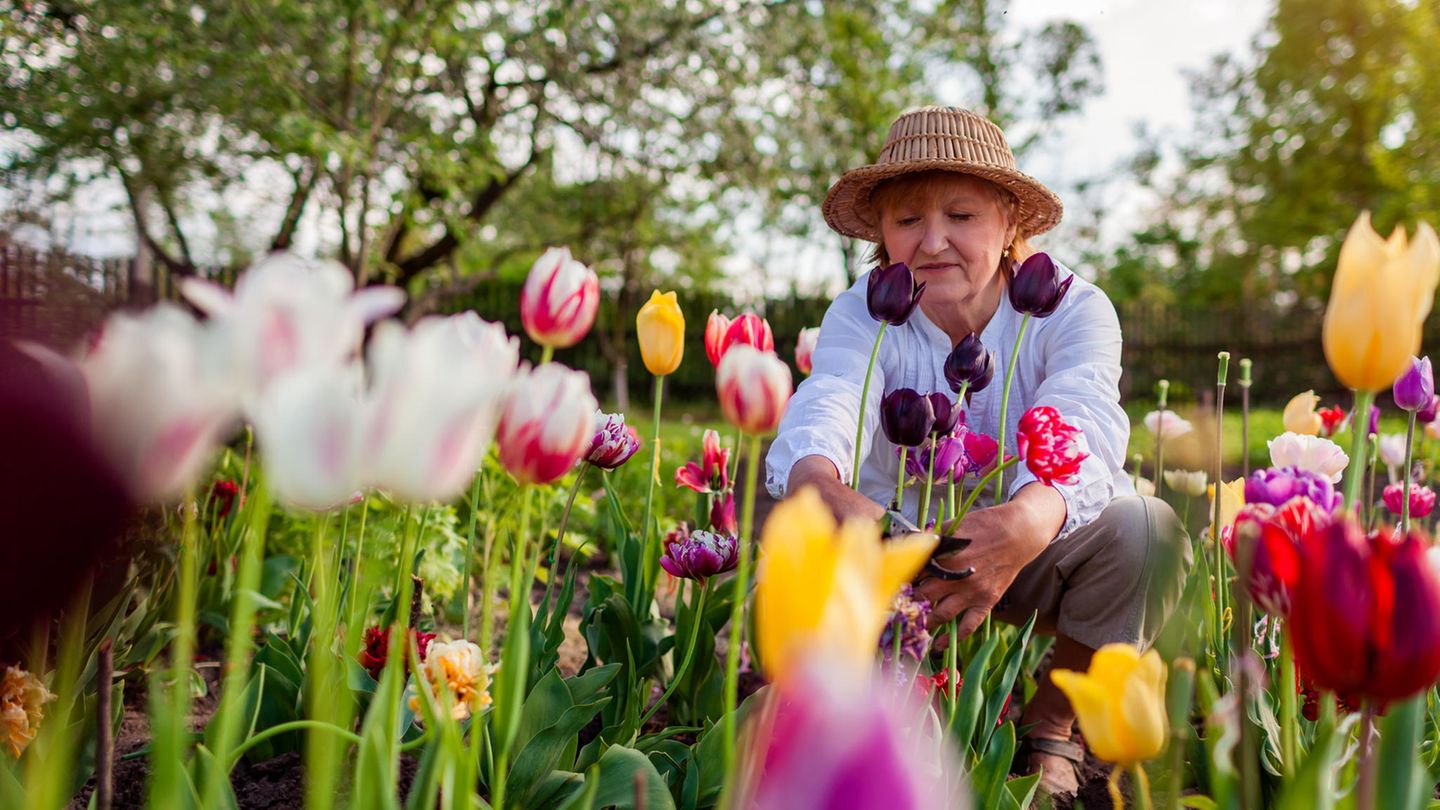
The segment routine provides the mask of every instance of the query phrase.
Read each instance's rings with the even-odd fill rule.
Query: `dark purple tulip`
[[[934,420],[930,431],[931,435],[948,435],[954,431],[955,427],[963,421],[964,410],[957,404],[951,401],[948,395],[943,392],[933,392],[928,395],[932,408]]]
[[[1340,505],[1341,497],[1328,478],[1312,471],[1290,466],[1277,468],[1268,468],[1257,470],[1245,481],[1245,500],[1246,504],[1265,503],[1278,507],[1282,506],[1294,497],[1303,496],[1326,512],[1331,513]]]
[[[1060,282],[1058,268],[1048,254],[1039,251],[1026,259],[1015,272],[1008,289],[1009,298],[1012,306],[1017,312],[1026,313],[1038,318],[1048,317],[1056,310],[1074,280],[1073,274]]]
[[[1435,395],[1435,389],[1431,362],[1428,356],[1423,358],[1413,358],[1408,368],[1395,381],[1392,388],[1392,395],[1395,402],[1402,410],[1414,412],[1428,406]]]
[[[1417,411],[1416,416],[1417,422],[1421,424],[1428,424],[1436,419],[1437,415],[1437,411],[1440,411],[1440,395],[1432,395],[1430,402]]]
[[[665,540],[665,548],[660,560],[661,567],[674,577],[701,580],[729,571],[736,567],[738,560],[738,543],[735,536],[700,530],[689,531],[683,522],[678,528],[670,533]]]
[[[900,388],[884,396],[881,405],[881,426],[886,436],[893,444],[909,447],[919,446],[929,435],[935,418],[933,407],[929,398],[912,389]]]
[[[896,326],[902,325],[911,317],[921,298],[926,283],[916,284],[913,273],[906,263],[899,262],[885,267],[872,270],[869,277],[867,292],[867,307],[872,318]]]
[[[977,335],[971,332],[956,345],[945,361],[944,372],[947,381],[953,391],[959,393],[963,384],[968,383],[968,391],[978,392],[986,388],[994,377],[994,353],[986,350]]]

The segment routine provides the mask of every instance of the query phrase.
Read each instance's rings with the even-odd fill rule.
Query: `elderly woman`
[[[822,209],[828,224],[841,234],[875,242],[877,263],[905,262],[926,286],[917,310],[902,326],[886,329],[866,401],[858,487],[850,486],[856,428],[867,367],[879,324],[867,311],[865,275],[829,306],[813,356],[813,373],[795,392],[767,459],[767,487],[776,498],[804,486],[814,486],[839,518],[880,519],[893,497],[900,463],[896,449],[878,430],[881,396],[898,388],[950,392],[942,367],[953,346],[972,332],[994,353],[999,371],[1009,364],[1023,316],[1009,302],[1005,290],[1018,263],[1032,253],[1026,239],[1054,227],[1063,212],[1057,195],[1017,169],[1001,130],[980,115],[956,108],[926,108],[903,115],[893,124],[877,163],[849,171],[830,189]],[[1130,425],[1119,403],[1121,333],[1114,307],[1099,288],[1076,276],[1058,308],[1045,319],[1032,319],[1019,349],[1005,426],[1000,425],[1002,374],[964,404],[969,429],[996,437],[1003,431],[1012,450],[1020,416],[1032,406],[1051,405],[1082,432],[1078,444],[1087,455],[1073,484],[1047,486],[1021,466],[1005,480],[1004,502],[970,510],[955,534],[973,540],[967,548],[936,560],[945,570],[975,569],[967,579],[923,578],[918,589],[932,604],[932,626],[958,617],[959,634],[969,635],[989,616],[1020,624],[1037,614],[1037,631],[1057,636],[1051,667],[1084,670],[1096,648],[1116,641],[1148,646],[1176,600],[1191,551],[1175,514],[1163,500],[1138,496],[1123,469]],[[1071,740],[1075,713],[1047,676],[1019,722],[1030,729],[1016,763],[1026,773],[1043,768],[1042,786],[1048,793],[1075,790],[1082,749]],[[912,520],[919,496],[903,500]]]

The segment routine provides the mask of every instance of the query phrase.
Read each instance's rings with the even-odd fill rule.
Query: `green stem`
[[[248,738],[231,753],[226,766],[226,773],[230,772],[248,750],[276,736],[298,730],[327,731],[354,745],[360,745],[363,741],[360,736],[348,730],[330,723],[314,720],[303,719],[286,722],[269,727]]]
[[[896,511],[903,513],[904,482],[908,455],[908,447],[901,446],[899,470],[897,474],[897,480],[894,503]]]
[[[958,529],[959,522],[964,518],[981,492],[986,488],[988,482],[993,478],[999,475],[1001,471],[1015,465],[1019,460],[1017,456],[1003,462],[978,482],[964,502],[956,515],[952,517],[949,525],[942,534],[949,535]]]
[[[473,569],[473,554],[477,520],[479,508],[479,498],[483,469],[477,471],[472,482],[470,497],[470,514],[468,523],[467,540],[465,556],[465,568],[464,585],[465,589],[464,614],[462,625],[462,636],[466,641],[470,639],[469,633],[470,617],[472,607]]]
[[[1354,405],[1351,418],[1351,428],[1352,438],[1349,465],[1345,474],[1344,507],[1353,511],[1359,495],[1362,482],[1365,474],[1368,430],[1367,430],[1369,409],[1375,394],[1369,391],[1355,391],[1354,396]]]
[[[1005,452],[1007,428],[1008,402],[1012,387],[1013,377],[1022,340],[1031,317],[1027,312],[1022,318],[1013,349],[1007,361],[1007,366],[1002,395],[997,441],[998,445],[997,458],[1003,460]],[[997,505],[1003,502],[1003,465],[995,471],[1002,474],[996,475],[994,502]]]
[[[1410,411],[1408,416],[1404,467],[1402,471],[1403,481],[1402,504],[1402,522],[1401,526],[1402,534],[1408,534],[1410,523],[1410,511],[1409,496],[1411,481],[1410,471],[1412,462],[1412,449],[1416,419],[1415,411]]]
[[[876,335],[862,388],[859,409],[854,447],[854,454],[851,485],[858,492],[860,488],[859,476],[862,460],[861,454],[865,422],[865,416],[869,390],[875,364],[885,331],[889,323],[882,321]]]
[[[1134,794],[1137,810],[1150,810],[1151,804],[1150,787],[1148,777],[1142,763],[1135,763],[1131,768],[1131,773],[1134,784]]]
[[[1223,372],[1216,385],[1216,455],[1214,477],[1215,494],[1212,519],[1212,538],[1214,560],[1216,620],[1216,655],[1218,660],[1225,660],[1226,655],[1224,633],[1225,606],[1228,601],[1228,578],[1226,573],[1225,554],[1222,538],[1221,511],[1224,484],[1223,465],[1223,423],[1225,384]],[[1227,365],[1228,353],[1221,353],[1225,356],[1221,363],[1222,369]]]
[[[661,434],[661,413],[665,375],[660,375],[655,377],[652,423],[652,461],[647,483],[647,490],[644,520],[641,528],[642,544],[642,572],[643,592],[652,593],[655,580],[658,575],[658,554],[652,553],[652,518],[655,487],[661,458],[660,438]]]
[[[1356,788],[1356,805],[1359,810],[1370,810],[1375,807],[1377,768],[1378,764],[1373,745],[1375,708],[1373,702],[1367,699],[1362,710],[1362,719],[1360,731],[1359,766]]]
[[[703,621],[705,605],[710,588],[708,582],[698,583],[700,588],[699,603],[692,620],[692,626],[687,645],[687,649],[680,666],[675,673],[665,691],[649,710],[640,718],[639,726],[643,727],[645,723],[669,699],[687,671],[696,650],[699,629]]]
[[[760,435],[751,435],[744,490],[739,542],[740,546],[731,611],[724,688],[725,707],[724,722],[724,785],[732,785],[736,769],[736,747],[737,729],[736,716],[738,697],[738,669],[740,648],[743,641],[743,610],[749,589],[755,493],[760,459],[761,439]]]
[[[1281,633],[1280,678],[1279,689],[1281,700],[1281,709],[1282,761],[1284,778],[1288,781],[1294,777],[1298,764],[1298,733],[1296,679],[1291,627],[1285,626]]]
[[[550,362],[553,359],[554,347],[547,345],[542,347],[541,358],[539,362],[540,365],[544,365]]]
[[[948,668],[946,685],[949,695],[949,700],[947,728],[953,728],[958,706],[957,700],[959,671],[958,664],[958,619],[952,619],[948,624],[948,649],[947,660]]]
[[[936,444],[938,437],[932,435],[925,487],[922,492],[917,524],[923,532],[927,527],[929,512],[929,505],[933,488],[934,476],[934,465],[937,448]]]
[[[542,607],[548,606],[555,580],[555,562],[567,530],[569,517],[582,482],[590,466],[588,462],[582,462],[580,469],[570,490],[554,544],[549,555],[547,581]]]

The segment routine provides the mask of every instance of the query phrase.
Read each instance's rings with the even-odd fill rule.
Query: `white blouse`
[[[1135,493],[1125,468],[1130,425],[1119,399],[1122,336],[1115,308],[1101,289],[1077,276],[1056,311],[1046,318],[1031,318],[1019,353],[1006,419],[1006,455],[1015,453],[1018,423],[1025,410],[1043,404],[1056,408],[1067,422],[1080,428],[1079,445],[1087,454],[1074,485],[1057,485],[1068,511],[1060,536],[1095,519],[1114,496]],[[812,361],[812,375],[796,389],[767,456],[766,487],[776,499],[784,496],[793,466],[801,459],[816,454],[830,460],[848,484],[853,467],[853,448],[862,386],[879,322],[871,318],[866,305],[867,273],[834,300],[824,318]],[[887,392],[906,387],[925,393],[950,390],[942,369],[952,346],[949,336],[917,308],[904,326],[887,328],[870,384],[862,443],[861,492],[883,506],[893,499],[900,464],[895,447],[879,429],[881,397]],[[995,378],[985,390],[972,395],[965,415],[971,429],[996,437],[1005,372],[1022,318],[1004,295],[980,339],[996,355]],[[1021,463],[1006,471],[1006,490],[1010,496],[1037,478]],[[923,481],[907,488],[902,512],[915,521]],[[931,501],[931,516],[944,491],[937,487]],[[983,493],[976,505],[989,503]],[[1062,266],[1061,277],[1074,274]]]

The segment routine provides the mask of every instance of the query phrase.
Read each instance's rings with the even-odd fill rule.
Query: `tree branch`
[[[301,216],[320,173],[313,162],[308,162],[292,174],[295,184],[295,190],[288,204],[279,228],[271,244],[271,251],[287,250],[290,246]]]

